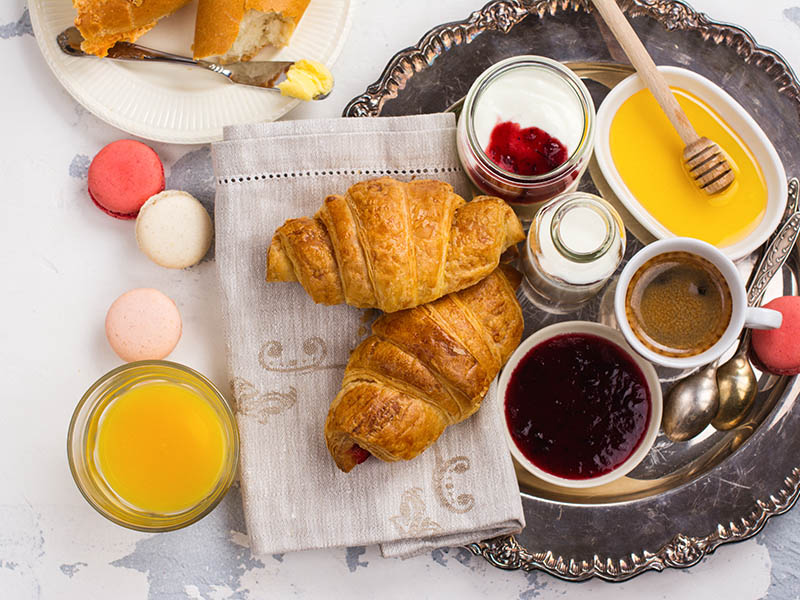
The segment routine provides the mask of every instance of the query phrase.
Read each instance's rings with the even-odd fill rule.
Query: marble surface
[[[158,268],[137,251],[131,223],[112,220],[93,207],[85,192],[89,159],[105,144],[124,135],[86,112],[59,86],[39,55],[23,0],[7,0],[0,5],[0,44],[8,90],[1,98],[4,143],[0,148],[5,197],[0,210],[0,272],[2,276],[0,354],[6,381],[0,407],[0,599],[46,598],[238,599],[301,597],[407,598],[555,598],[559,596],[609,598],[705,596],[730,599],[800,598],[796,539],[800,526],[800,509],[774,519],[756,539],[725,547],[690,570],[648,574],[619,585],[596,581],[572,585],[540,573],[500,572],[462,549],[445,549],[405,561],[381,559],[375,548],[354,547],[256,558],[249,551],[238,489],[234,488],[217,510],[194,526],[171,534],[147,535],[119,528],[94,513],[75,488],[66,463],[65,438],[69,418],[78,398],[92,381],[119,362],[105,342],[102,323],[108,304],[126,289],[147,285],[161,289],[177,301],[184,319],[184,335],[171,358],[202,371],[223,387],[226,383],[225,363],[213,260],[179,273]],[[327,101],[297,108],[288,118],[338,116],[346,102],[372,82],[395,51],[415,42],[430,26],[461,18],[482,4],[465,0],[380,0],[356,0],[352,31],[336,67],[337,88]],[[693,5],[716,19],[743,24],[762,43],[779,50],[795,68],[800,68],[800,0],[773,0],[757,4],[744,0],[694,0]],[[153,145],[165,161],[168,187],[185,189],[210,205],[213,195],[208,146]]]

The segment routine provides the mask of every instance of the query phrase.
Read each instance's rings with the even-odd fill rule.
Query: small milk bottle
[[[600,197],[581,191],[558,196],[541,208],[532,222],[523,254],[524,275],[523,290],[534,304],[551,312],[563,313],[575,310],[599,292],[618,267],[624,255],[626,243],[625,228],[619,215],[611,205]]]

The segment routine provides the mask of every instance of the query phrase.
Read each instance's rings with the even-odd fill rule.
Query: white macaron
[[[141,251],[157,264],[166,268],[179,269],[187,268],[200,262],[207,253],[213,238],[213,227],[209,214],[199,201],[188,193],[176,190],[166,190],[153,196],[141,207],[136,222],[136,240]]]

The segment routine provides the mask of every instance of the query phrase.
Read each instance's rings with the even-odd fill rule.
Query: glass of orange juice
[[[239,441],[235,418],[225,398],[207,378],[188,367],[167,361],[141,361],[127,364],[109,372],[92,385],[76,407],[68,432],[68,456],[71,472],[81,493],[96,510],[115,523],[142,531],[169,531],[189,525],[209,513],[221,500],[234,480],[238,461]]]

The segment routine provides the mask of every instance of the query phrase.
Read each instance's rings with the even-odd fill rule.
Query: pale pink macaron
[[[158,290],[150,288],[138,288],[126,292],[114,301],[108,311],[105,323],[106,335],[112,348],[120,358],[128,362],[140,360],[158,360],[167,357],[178,343],[182,330],[181,316],[175,302]]]

